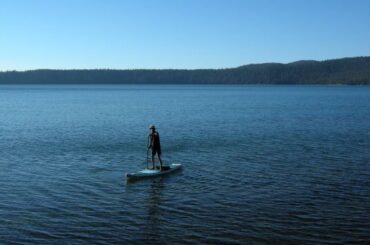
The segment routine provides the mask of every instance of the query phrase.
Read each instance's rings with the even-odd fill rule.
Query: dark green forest
[[[355,57],[321,61],[299,61],[286,64],[276,63],[252,64],[234,68],[220,69],[203,69],[189,70],[171,69],[157,70],[153,69],[121,70],[100,69],[88,70],[57,70],[45,69],[25,71],[6,71],[0,72],[0,84],[370,84],[370,57]]]

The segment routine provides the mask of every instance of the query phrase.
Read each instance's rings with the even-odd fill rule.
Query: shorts
[[[159,148],[152,148],[152,156],[154,156],[156,154],[161,155],[161,149]]]

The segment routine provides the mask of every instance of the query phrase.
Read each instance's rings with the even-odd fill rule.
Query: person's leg
[[[152,150],[152,165],[153,171],[155,168],[155,152],[156,151]]]
[[[158,157],[160,164],[160,169],[162,172],[162,164],[161,155],[158,151]]]

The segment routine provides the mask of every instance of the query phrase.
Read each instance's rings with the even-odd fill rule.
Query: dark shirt
[[[150,136],[150,146],[153,148],[151,149],[156,149],[160,150],[161,148],[159,134],[158,132],[152,132],[154,133],[150,133],[149,138]]]

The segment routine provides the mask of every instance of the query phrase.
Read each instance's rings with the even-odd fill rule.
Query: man
[[[148,137],[148,149],[151,148],[152,152],[152,159],[153,169],[155,169],[155,161],[154,163],[155,153],[156,155],[157,153],[160,164],[160,169],[162,172],[162,167],[161,152],[161,148],[159,134],[156,130],[154,125],[150,125],[149,128],[151,131],[151,132]]]

